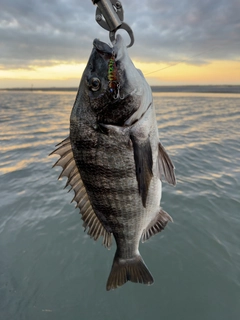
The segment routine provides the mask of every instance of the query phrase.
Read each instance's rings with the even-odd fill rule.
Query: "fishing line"
[[[189,62],[191,58],[193,58],[199,56],[203,54],[211,51],[217,47],[219,46],[217,45],[216,45],[211,48],[212,49],[205,50],[195,55],[191,56],[187,59],[183,60],[178,60],[178,62],[173,63],[166,66],[162,68],[158,69],[157,70],[146,73],[144,73],[144,76],[146,76],[150,74],[155,73],[159,71],[161,71],[168,68],[172,67],[184,62]]]

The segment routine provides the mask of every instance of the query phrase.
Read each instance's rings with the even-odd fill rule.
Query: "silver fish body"
[[[64,167],[61,176],[68,176],[67,184],[71,185],[75,193],[74,199],[79,207],[82,218],[90,236],[96,240],[103,235],[103,242],[106,247],[110,247],[112,234],[116,242],[117,248],[112,268],[107,284],[107,290],[116,288],[128,281],[151,284],[153,279],[142,259],[138,249],[140,240],[145,241],[153,235],[161,231],[172,218],[160,207],[162,189],[160,184],[163,177],[171,184],[176,185],[173,165],[165,150],[159,141],[157,123],[152,98],[151,90],[140,71],[136,69],[129,57],[121,36],[117,36],[116,42],[112,48],[98,40],[94,40],[94,47],[88,63],[84,72],[70,118],[70,137],[61,143],[58,149],[52,152],[61,156],[56,164]]]

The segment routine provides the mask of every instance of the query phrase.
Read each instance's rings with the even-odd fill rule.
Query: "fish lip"
[[[94,48],[101,54],[106,54],[110,56],[112,56],[113,52],[113,48],[111,47],[107,44],[103,42],[98,39],[94,39],[93,44]]]
[[[110,55],[112,56],[114,54],[116,61],[121,59],[124,54],[125,50],[126,50],[124,42],[122,37],[120,36],[122,35],[117,34],[116,38],[112,44],[113,45],[111,48],[109,44],[108,44],[99,40],[98,38],[94,39],[93,44],[94,47],[99,53],[104,54]],[[119,57],[118,56],[119,51],[121,53]]]
[[[117,34],[116,38],[113,43],[113,52],[115,53],[116,57],[116,61],[119,61],[124,60],[124,56],[126,55],[127,47],[126,47],[123,39],[121,35],[119,34]]]

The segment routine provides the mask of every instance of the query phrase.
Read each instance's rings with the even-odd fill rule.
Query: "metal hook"
[[[132,29],[124,22],[123,21],[124,17],[124,13],[122,5],[120,1],[116,0],[92,0],[93,4],[97,4],[96,16],[95,17],[98,24],[105,29],[109,31],[109,37],[112,42],[115,40],[115,35],[118,29],[123,29],[127,31],[130,37],[131,41],[129,45],[126,47],[130,47],[133,45],[134,41],[134,37]]]
[[[120,29],[122,29],[126,30],[130,37],[130,43],[127,47],[129,48],[130,47],[134,44],[134,35],[132,30],[129,25],[128,25],[124,22],[123,22],[120,27],[119,27],[113,31],[110,31],[109,33],[109,37],[112,43],[115,39],[115,36],[117,31]]]
[[[113,0],[93,0],[93,3],[98,5],[97,6],[95,18],[98,24],[103,28],[109,31],[112,31],[120,27],[124,18],[124,14],[122,6],[120,2],[121,1]]]

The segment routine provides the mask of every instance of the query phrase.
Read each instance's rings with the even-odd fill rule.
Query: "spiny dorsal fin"
[[[143,231],[142,238],[142,242],[144,242],[150,238],[152,236],[160,232],[164,229],[168,222],[169,221],[173,222],[173,221],[170,215],[162,209],[160,209],[160,211],[156,216],[150,223],[147,228]]]
[[[160,179],[162,182],[163,175],[169,184],[176,185],[176,179],[174,170],[175,168],[171,160],[166,151],[160,142],[159,141],[158,148],[158,163]]]
[[[64,176],[68,178],[65,188],[69,185],[71,186],[71,189],[73,189],[75,194],[72,201],[76,201],[76,207],[80,208],[80,212],[82,215],[82,219],[84,222],[83,226],[85,227],[85,230],[88,229],[88,234],[96,241],[101,235],[103,238],[103,244],[108,248],[110,248],[112,239],[111,233],[107,231],[98,218],[95,213],[92,207],[84,185],[82,181],[81,177],[75,162],[69,137],[56,146],[59,147],[49,155],[60,155],[59,160],[55,163],[53,167],[57,166],[61,166],[63,169],[59,177],[59,179]]]
[[[138,183],[139,194],[141,195],[142,199],[143,206],[146,207],[146,202],[150,183],[153,176],[152,168],[153,164],[151,145],[148,137],[145,141],[141,141],[141,142],[137,140],[134,135],[130,135],[130,138],[133,144],[134,156],[136,172],[136,176]]]

